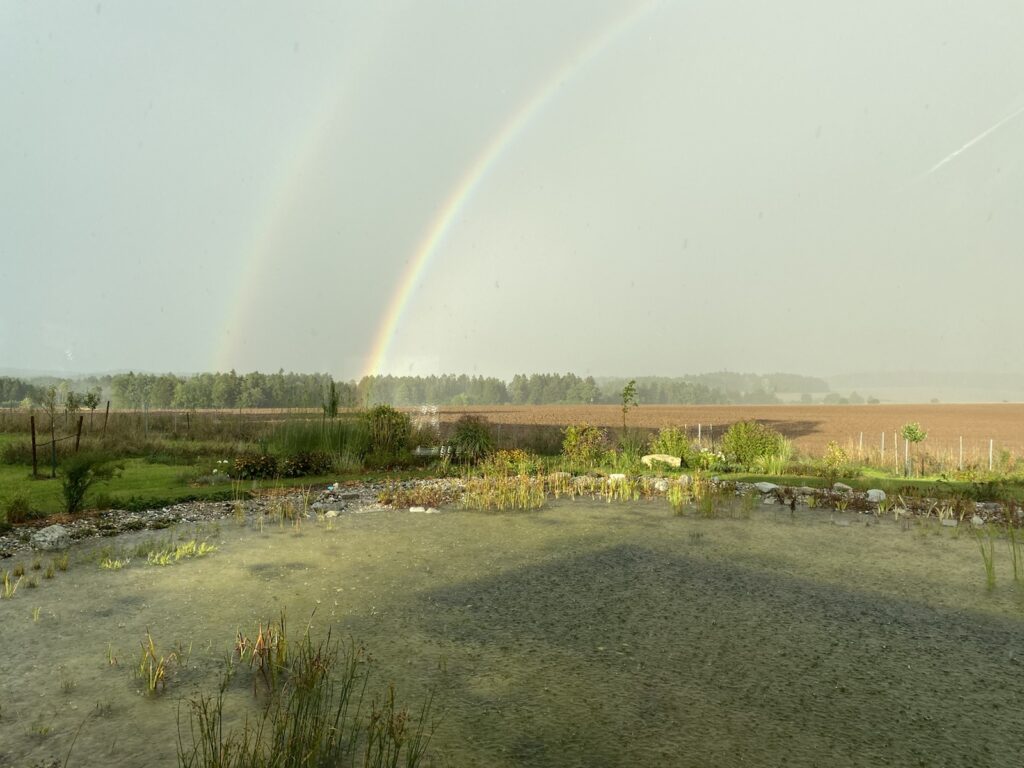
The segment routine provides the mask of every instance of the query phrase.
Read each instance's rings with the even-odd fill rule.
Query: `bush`
[[[568,425],[563,432],[562,453],[570,463],[583,467],[591,467],[598,464],[604,453],[606,434],[603,429],[584,422],[577,425]]]
[[[384,457],[394,457],[406,450],[409,446],[412,430],[410,417],[388,405],[378,405],[365,413],[363,417],[367,427],[369,453]]]
[[[236,457],[230,474],[233,479],[266,479],[278,476],[278,466],[277,459],[272,455],[265,453],[245,453]]]
[[[278,466],[281,476],[291,478],[312,475],[320,475],[329,473],[333,467],[333,461],[329,454],[321,451],[301,451],[282,460]]]
[[[825,478],[829,487],[840,478],[856,474],[856,468],[851,464],[847,452],[834,441],[830,441],[822,458],[819,465],[819,475]]]
[[[688,467],[694,452],[689,439],[683,430],[676,427],[662,427],[656,437],[651,438],[650,447],[651,453],[668,455],[681,457]]]
[[[751,469],[759,458],[779,454],[782,450],[782,434],[756,421],[741,421],[732,425],[722,438],[721,449],[727,461],[734,466],[744,469]]]
[[[450,441],[458,459],[470,462],[477,462],[493,450],[494,441],[490,425],[486,419],[470,415],[464,415],[456,421]]]
[[[32,508],[27,498],[22,495],[16,495],[5,503],[4,510],[6,522],[13,525],[23,523],[39,515]]]
[[[65,503],[65,509],[68,514],[76,514],[82,507],[88,490],[95,482],[113,477],[117,466],[112,463],[109,457],[102,454],[78,453],[62,462],[62,487]]]
[[[510,450],[500,450],[489,456],[480,465],[484,475],[489,476],[532,475],[538,471],[540,464],[537,457],[521,449],[514,449]]]

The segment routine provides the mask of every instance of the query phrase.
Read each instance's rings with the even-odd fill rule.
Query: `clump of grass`
[[[179,543],[170,542],[166,547],[148,553],[147,560],[151,565],[166,566],[179,562],[184,559],[198,558],[217,551],[217,547],[204,541],[199,543],[195,538],[185,542]]]
[[[63,572],[67,571],[69,566],[69,559],[67,554],[64,554],[59,557],[53,560],[53,562],[57,569]]]
[[[44,578],[49,579],[54,578],[55,574],[55,569],[53,564],[51,563],[47,568],[44,573]]]
[[[99,563],[99,568],[107,570],[120,570],[128,566],[131,562],[131,557],[104,557]]]
[[[689,490],[679,483],[672,483],[669,487],[666,493],[666,497],[673,510],[673,514],[681,517],[684,513],[686,504],[690,499]]]
[[[500,511],[509,510],[529,510],[541,508],[546,501],[547,495],[545,478],[518,476],[514,477],[490,476],[482,478],[467,479],[460,503],[463,508]]]
[[[10,573],[4,571],[2,574],[2,585],[0,585],[0,596],[4,599],[9,599],[13,597],[17,590],[22,580],[23,576],[18,576],[16,581],[12,581]]]
[[[994,563],[994,543],[995,535],[991,527],[987,527],[984,533],[976,529],[975,534],[983,562],[986,576],[986,585],[989,590],[993,589],[996,583]]]
[[[38,580],[36,576],[32,576],[27,579],[26,586],[33,589],[38,587]]]
[[[289,644],[285,611],[282,611],[277,623],[267,621],[266,628],[260,621],[255,638],[250,639],[239,631],[236,638],[235,649],[239,662],[247,662],[250,669],[256,669],[264,681],[268,689],[272,691],[276,689],[280,676],[287,671],[289,656]],[[257,681],[254,677],[254,688]]]
[[[383,490],[378,493],[377,501],[381,504],[400,509],[418,506],[427,507],[438,507],[450,500],[441,487],[430,485],[419,485],[405,489],[396,483],[389,483]]]
[[[180,768],[247,768],[251,766],[368,766],[416,768],[423,761],[432,734],[428,730],[431,700],[426,701],[416,716],[397,704],[394,688],[390,686],[380,700],[372,699],[367,715],[361,715],[369,672],[365,650],[352,644],[343,648],[330,637],[315,645],[307,633],[290,656],[287,682],[273,692],[253,725],[225,732],[223,724],[225,682],[217,696],[200,696],[190,702],[188,734],[178,722],[178,761]]]
[[[1017,529],[1011,524],[1007,526],[1007,542],[1011,557],[1015,582],[1020,582],[1024,571],[1024,558],[1021,551],[1022,542],[1019,537]]]
[[[25,567],[23,563],[18,563],[14,568],[12,574],[14,577],[19,578],[25,576],[26,571]]]
[[[141,643],[140,661],[135,671],[136,678],[143,680],[148,693],[154,694],[159,690],[166,689],[167,676],[169,665],[178,660],[177,653],[172,652],[165,656],[161,656],[158,652],[151,634],[147,629],[146,640]]]
[[[39,557],[35,557],[31,564],[31,568],[33,571],[37,571],[41,569],[42,565],[41,561]]]

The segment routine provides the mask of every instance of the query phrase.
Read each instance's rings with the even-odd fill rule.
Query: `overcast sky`
[[[357,377],[374,365],[389,373],[463,372],[496,375],[552,370],[603,375],[680,374],[722,369],[827,374],[867,370],[1024,371],[1021,325],[1024,287],[1024,7],[1020,0],[860,2],[554,2],[270,3],[152,2],[46,3],[5,1],[0,14],[0,367],[76,372],[108,371],[298,370]]]

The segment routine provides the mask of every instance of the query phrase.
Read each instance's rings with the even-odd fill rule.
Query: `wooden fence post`
[[[79,450],[80,440],[82,431],[84,416],[80,415],[78,420],[77,429],[74,452],[78,454]]]
[[[105,437],[107,428],[107,424],[109,416],[110,408],[110,399],[106,403],[106,409],[104,418],[103,429],[103,437]]]
[[[37,475],[37,444],[36,433],[35,418],[33,414],[30,417],[31,436],[32,450],[32,473],[34,479]]]

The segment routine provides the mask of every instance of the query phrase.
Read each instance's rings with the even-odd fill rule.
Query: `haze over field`
[[[0,368],[57,372],[259,370],[327,371],[346,380],[366,373],[421,374],[463,372],[511,378],[517,372],[556,370],[588,375],[675,375],[723,369],[820,375],[927,370],[1024,375],[1018,328],[1019,287],[1024,281],[1024,47],[1024,6],[1016,2],[721,3],[716,2],[400,3],[247,4],[244,11],[209,4],[104,2],[85,5],[8,2],[0,6],[0,286]]]

